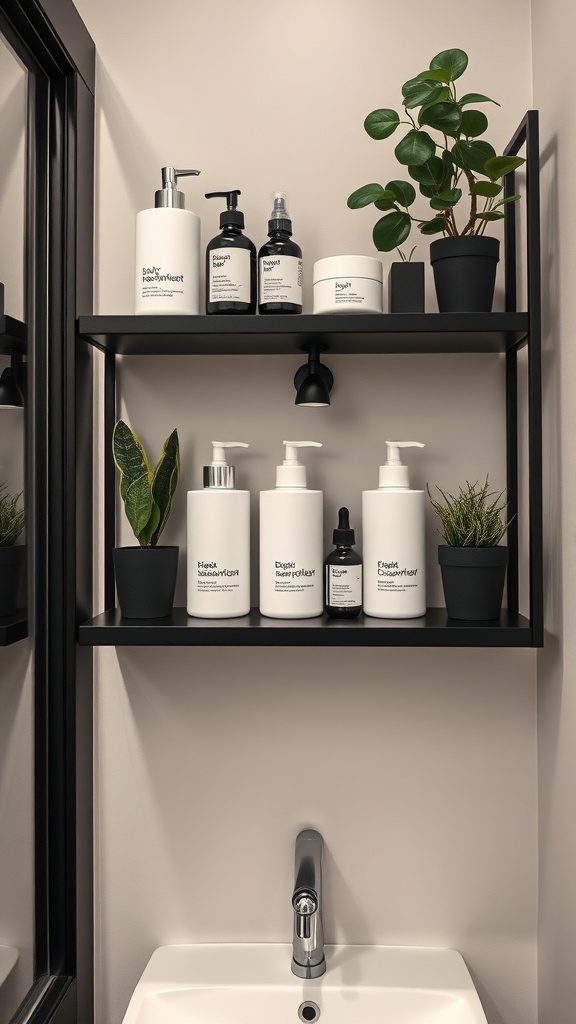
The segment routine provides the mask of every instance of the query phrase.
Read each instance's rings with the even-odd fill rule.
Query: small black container
[[[220,214],[220,222],[221,233],[208,243],[206,251],[206,313],[223,315],[252,314],[256,313],[256,248],[253,242],[243,234],[244,216],[236,207],[240,190],[233,190],[226,192],[213,192],[206,194],[206,198],[223,197],[227,199],[227,209]]]
[[[509,554],[507,546],[479,547],[454,547],[441,544],[438,549],[438,560],[440,565],[447,612],[450,618],[481,621],[498,619],[501,611],[504,583]]]
[[[333,532],[333,539],[336,549],[325,558],[325,610],[328,616],[339,618],[353,618],[358,616],[362,609],[362,557],[351,548],[355,541],[355,534],[349,525],[349,510],[343,506],[339,511],[339,526]]]
[[[492,310],[500,242],[496,238],[481,236],[457,236],[438,239],[430,243],[430,258],[433,269],[439,312],[488,312]]]
[[[273,208],[268,224],[269,241],[263,244],[258,253],[258,311],[260,315],[289,314],[302,314],[302,286],[303,280],[302,251],[299,245],[291,239],[292,225],[286,203],[286,193],[276,192],[273,198]]]
[[[416,313],[425,311],[425,266],[423,262],[403,262],[393,262],[390,268],[388,280],[388,305],[390,313]]]
[[[177,574],[179,550],[177,546],[159,546],[146,548],[135,546],[114,548],[113,559],[120,612],[124,618],[150,619],[170,616],[172,612]]]
[[[0,546],[0,617],[12,615],[19,606],[19,600],[26,563],[26,547],[22,545],[11,545],[9,546]]]

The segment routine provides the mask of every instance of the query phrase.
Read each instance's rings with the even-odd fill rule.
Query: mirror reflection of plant
[[[454,83],[468,67],[468,56],[462,49],[449,49],[437,54],[427,69],[402,85],[404,119],[393,109],[378,109],[371,112],[364,121],[364,127],[371,139],[380,140],[390,137],[400,125],[407,125],[409,130],[394,150],[396,158],[419,187],[420,194],[429,200],[433,215],[429,220],[413,216],[410,210],[418,195],[410,181],[391,180],[383,187],[375,182],[362,186],[350,195],[347,202],[352,210],[373,204],[387,214],[377,222],[373,230],[374,244],[379,251],[390,251],[406,241],[415,222],[423,235],[443,234],[449,236],[484,234],[488,222],[503,219],[502,205],[519,200],[519,194],[502,198],[504,176],[525,163],[519,156],[499,156],[488,142],[480,138],[488,128],[488,119],[483,111],[467,108],[476,103],[498,103],[483,94],[472,92],[458,98]],[[459,228],[455,216],[455,209],[463,197],[465,188],[469,199],[465,223]],[[440,132],[440,140],[434,138],[428,129]]]
[[[25,523],[25,511],[24,507],[18,508],[18,504],[23,492],[16,494],[11,494],[8,490],[6,484],[0,484],[0,545],[1,547],[14,545],[24,529]]]
[[[428,484],[427,489],[431,504],[439,517],[441,525],[440,532],[448,546],[455,547],[489,547],[497,545],[501,540],[514,517],[508,520],[501,518],[509,503],[503,498],[504,492],[489,491],[488,477],[482,486],[477,481],[473,484],[467,482],[464,488],[460,487],[458,495],[446,494],[440,487],[436,488],[441,496],[444,504],[433,499]]]
[[[140,438],[122,419],[115,424],[112,441],[114,461],[120,473],[120,493],[128,520],[141,547],[155,547],[170,515],[173,497],[179,478],[179,443],[177,429],[173,430],[164,443],[161,456],[155,468],[151,468]]]

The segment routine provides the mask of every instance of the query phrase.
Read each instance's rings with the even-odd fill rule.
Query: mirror
[[[0,615],[0,1024],[66,1024],[92,1021],[92,863],[91,859],[92,757],[92,658],[76,646],[76,622],[91,612],[91,541],[76,530],[76,500],[82,516],[91,505],[91,465],[89,457],[75,465],[76,444],[89,451],[91,438],[91,355],[76,349],[75,316],[92,308],[92,210],[95,49],[71,0],[2,0],[0,7],[0,113],[3,145],[0,154],[0,283],[0,375],[9,366],[24,393],[23,408],[0,408],[0,480],[11,494],[24,493],[26,516],[24,539],[28,571],[15,615]]]

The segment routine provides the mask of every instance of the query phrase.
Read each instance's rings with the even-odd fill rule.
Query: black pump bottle
[[[207,193],[206,198],[221,197],[227,199],[227,209],[220,214],[221,233],[208,243],[206,251],[206,314],[254,314],[256,310],[256,249],[254,243],[242,233],[245,223],[243,213],[237,209],[237,198],[241,193],[240,190]]]
[[[339,511],[339,519],[338,528],[333,531],[333,539],[336,549],[325,558],[325,610],[329,617],[350,618],[357,617],[362,609],[362,557],[351,548],[355,541],[355,534],[349,524],[349,510],[343,506]]]

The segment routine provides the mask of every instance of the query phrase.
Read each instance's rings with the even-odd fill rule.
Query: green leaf
[[[379,220],[374,227],[373,232],[373,238],[374,244],[377,250],[387,252],[392,250],[402,244],[409,235],[411,227],[411,220],[408,214],[401,211],[394,211]]]
[[[459,130],[462,118],[462,113],[458,105],[454,102],[442,102],[432,104],[421,110],[419,117],[419,125],[427,125],[446,134],[456,134]]]
[[[419,186],[419,190],[422,196],[426,197],[428,199],[432,199],[436,195],[437,191],[437,186],[431,186],[421,183]]]
[[[521,197],[520,194],[517,194],[506,197],[494,205],[493,209],[496,209],[501,206],[509,203],[518,201]]]
[[[445,80],[449,81],[453,81],[460,77],[466,69],[468,64],[468,56],[462,49],[448,49],[437,54],[430,63],[430,70],[440,69],[449,73],[450,77]]]
[[[408,165],[408,171],[411,177],[419,183],[431,186],[437,186],[442,183],[444,176],[444,167],[441,159],[437,156],[433,156],[422,165]]]
[[[524,158],[516,156],[495,156],[485,161],[484,173],[493,180],[503,177],[507,174],[523,165],[525,162]]]
[[[432,235],[445,231],[446,225],[445,219],[441,217],[436,217],[431,220],[419,223],[418,227],[423,235]]]
[[[448,91],[442,83],[416,78],[404,84],[402,90],[404,101],[404,106],[409,109],[440,100],[445,98],[449,95]]]
[[[384,190],[381,198],[375,201],[374,204],[377,209],[381,211],[396,209],[396,200],[393,193],[387,190]]]
[[[478,219],[486,221],[494,221],[504,218],[504,213],[497,211],[493,210],[482,213],[479,213],[476,215]]]
[[[488,129],[488,120],[486,116],[483,112],[474,110],[467,110],[462,113],[461,124],[460,129],[462,134],[469,138],[482,135]]]
[[[126,491],[124,502],[126,515],[136,537],[143,546],[148,546],[147,542],[142,542],[141,537],[145,532],[153,514],[154,503],[148,474],[145,474],[131,482]]]
[[[165,441],[160,459],[154,471],[152,483],[152,495],[159,512],[159,520],[151,536],[150,543],[152,547],[156,545],[170,515],[173,496],[178,483],[180,466],[179,459],[179,442],[176,428]]]
[[[114,462],[121,475],[120,484],[120,495],[125,502],[128,489],[133,482],[145,475],[150,476],[150,469],[145,452],[138,435],[131,430],[123,420],[119,420],[116,424],[113,432],[112,445]]]
[[[404,138],[396,147],[394,152],[399,163],[406,165],[420,165],[426,163],[435,153],[436,147],[434,141],[427,133],[414,130],[408,133]]]
[[[424,81],[429,81],[439,83],[446,83],[450,81],[449,72],[445,69],[429,69],[420,73],[416,76],[417,80]]]
[[[430,203],[433,210],[443,210],[452,207],[458,203],[462,196],[462,190],[456,187],[455,189],[449,190],[435,194]]]
[[[358,209],[370,205],[383,197],[384,191],[381,185],[374,183],[370,183],[356,190],[348,197],[347,204],[350,209]]]
[[[452,157],[457,166],[479,173],[487,173],[484,168],[487,161],[496,156],[494,149],[490,144],[482,140],[475,140],[471,142],[461,141],[456,143],[451,151]]]
[[[404,207],[408,207],[413,204],[416,198],[416,192],[411,183],[401,180],[394,180],[386,183],[386,190],[392,193],[397,203]]]
[[[502,186],[489,181],[478,181],[473,184],[470,189],[470,194],[473,195],[489,198],[493,198],[500,194],[502,190]]]
[[[368,135],[375,140],[380,140],[389,137],[396,129],[400,123],[400,117],[394,110],[388,109],[378,109],[371,112],[366,118],[364,122],[364,127]]]
[[[501,105],[499,103],[482,94],[476,93],[469,93],[461,97],[459,101],[460,106],[466,105],[470,103],[485,102],[489,102],[494,103],[499,106]]]

